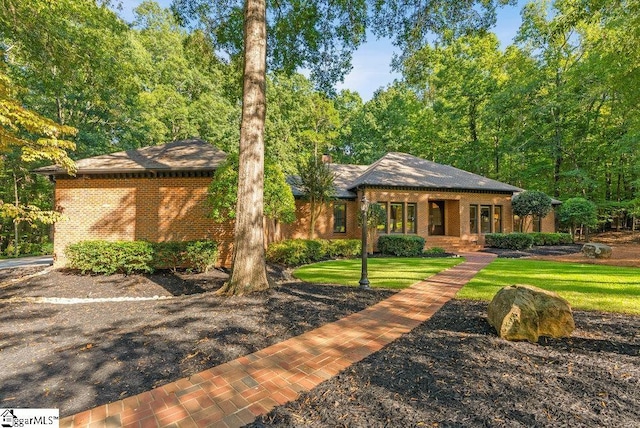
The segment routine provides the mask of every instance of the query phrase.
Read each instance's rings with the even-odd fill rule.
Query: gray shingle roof
[[[174,141],[166,144],[119,152],[83,159],[76,162],[79,174],[132,173],[150,171],[200,171],[215,170],[226,158],[226,153],[204,141],[196,139]],[[35,172],[47,175],[65,175],[66,171],[56,165],[36,169]]]
[[[357,178],[349,184],[349,191],[361,186],[380,186],[466,190],[473,190],[507,192],[523,191],[520,188],[449,166],[440,164],[403,153],[392,152],[387,154],[373,164]]]
[[[328,166],[334,174],[335,196],[339,198],[355,198],[357,194],[349,190],[349,184],[362,174],[368,167],[364,165],[342,164],[333,164],[333,163]],[[304,192],[295,184],[299,180],[299,176],[289,176],[287,179],[287,183],[291,186],[293,195],[299,197],[304,196]]]
[[[454,190],[508,192],[520,192],[522,189],[446,165],[440,164],[402,153],[390,152],[371,165],[329,164],[335,175],[336,196],[340,198],[356,198],[356,187],[369,186],[401,187]],[[163,145],[147,147],[88,158],[77,161],[78,174],[100,174],[175,171],[213,171],[224,162],[227,155],[207,142],[195,139],[170,142]],[[67,171],[54,164],[34,171],[46,175],[65,175]],[[303,192],[295,186],[295,177],[289,176],[286,181],[291,185],[294,196],[302,196]]]

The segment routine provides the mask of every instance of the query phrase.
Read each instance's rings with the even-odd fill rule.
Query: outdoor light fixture
[[[370,289],[370,283],[368,279],[367,264],[367,215],[369,203],[363,191],[363,195],[361,200],[362,222],[362,262],[361,277],[359,283],[359,287],[362,289]]]

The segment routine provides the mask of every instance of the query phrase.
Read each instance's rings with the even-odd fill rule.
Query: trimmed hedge
[[[438,247],[432,247],[425,250],[424,250],[423,254],[428,255],[444,255],[446,254],[446,250],[444,248]]]
[[[360,240],[352,239],[322,240],[324,239],[294,239],[274,243],[269,246],[266,253],[266,258],[268,262],[280,264],[288,266],[297,266],[323,260],[328,258],[349,257],[354,257],[360,255],[361,244]]]
[[[574,242],[572,235],[568,233],[541,233],[537,232],[535,233],[531,233],[534,239],[534,243],[533,245],[537,246],[560,245],[573,244]]]
[[[411,235],[384,235],[379,237],[378,242],[378,250],[383,254],[405,257],[414,257],[419,256],[422,254],[425,244],[425,239],[419,236]]]
[[[562,233],[511,233],[509,234],[485,234],[485,242],[486,246],[491,247],[507,249],[521,250],[529,248],[533,245],[538,246],[574,244],[572,234]]]
[[[522,233],[499,234],[485,234],[485,246],[505,249],[520,250],[528,249],[533,245],[534,241],[532,234]]]
[[[217,243],[213,241],[193,241],[177,242],[173,241],[156,243],[141,241],[83,241],[66,247],[65,253],[68,260],[67,267],[79,270],[84,274],[88,272],[108,275],[116,273],[151,273],[156,270],[165,269],[189,268],[197,272],[205,272],[215,265],[218,255]]]

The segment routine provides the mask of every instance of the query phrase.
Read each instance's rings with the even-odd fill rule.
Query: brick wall
[[[366,192],[367,199],[373,202],[402,203],[416,203],[416,223],[417,235],[425,238],[427,247],[434,246],[443,246],[452,249],[459,246],[483,244],[485,239],[482,234],[471,233],[469,217],[470,205],[502,206],[502,233],[513,233],[513,215],[511,207],[511,195],[500,194],[445,192],[412,191],[369,189]],[[315,232],[315,237],[326,239],[337,239],[341,238],[358,239],[362,235],[357,222],[359,211],[361,195],[358,195],[358,201],[338,201],[347,203],[347,233],[333,233],[333,203],[327,205],[316,223]],[[282,225],[282,238],[307,238],[309,234],[309,203],[303,200],[296,200],[297,221],[290,225]],[[445,236],[429,236],[429,201],[444,201],[445,231]],[[554,214],[552,213],[542,221],[543,232],[555,232],[555,221]],[[406,222],[406,207],[405,209],[405,224]]]
[[[56,223],[54,231],[54,250],[57,267],[65,264],[64,249],[70,244],[85,240],[146,240],[154,242],[179,240],[213,239],[220,244],[220,263],[225,266],[230,265],[233,228],[233,223],[223,225],[217,224],[207,217],[206,194],[211,177],[173,177],[169,178],[80,178],[58,179],[56,183],[55,196],[56,207],[69,219]]]
[[[85,240],[146,240],[154,242],[176,240],[212,239],[220,243],[220,265],[227,267],[231,264],[233,236],[233,223],[217,224],[207,217],[207,190],[211,177],[125,178],[90,178],[62,178],[57,180],[55,193],[56,207],[69,218],[55,225],[55,246],[56,266],[64,266],[64,249],[70,244]],[[367,198],[373,202],[385,202],[416,203],[416,234],[425,238],[427,247],[475,244],[483,244],[483,235],[470,232],[469,209],[470,204],[502,206],[503,233],[513,232],[513,217],[509,195],[494,194],[368,189]],[[315,225],[315,237],[327,239],[359,239],[361,234],[358,222],[360,195],[357,201],[336,201],[325,206]],[[297,219],[293,224],[280,224],[275,227],[267,221],[267,241],[294,238],[307,238],[309,234],[310,208],[307,201],[296,199]],[[444,201],[445,221],[445,236],[429,236],[429,201]],[[346,233],[333,232],[333,203],[346,203]],[[555,218],[553,212],[542,221],[543,232],[555,231]]]

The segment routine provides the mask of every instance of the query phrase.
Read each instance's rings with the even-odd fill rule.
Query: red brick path
[[[301,391],[307,391],[388,344],[429,318],[481,269],[492,261],[494,256],[482,253],[468,253],[465,262],[418,283],[375,305],[335,322],[248,355],[152,390],[67,417],[60,421],[60,427],[238,427],[251,422],[259,415],[267,413],[273,408],[295,399]]]

